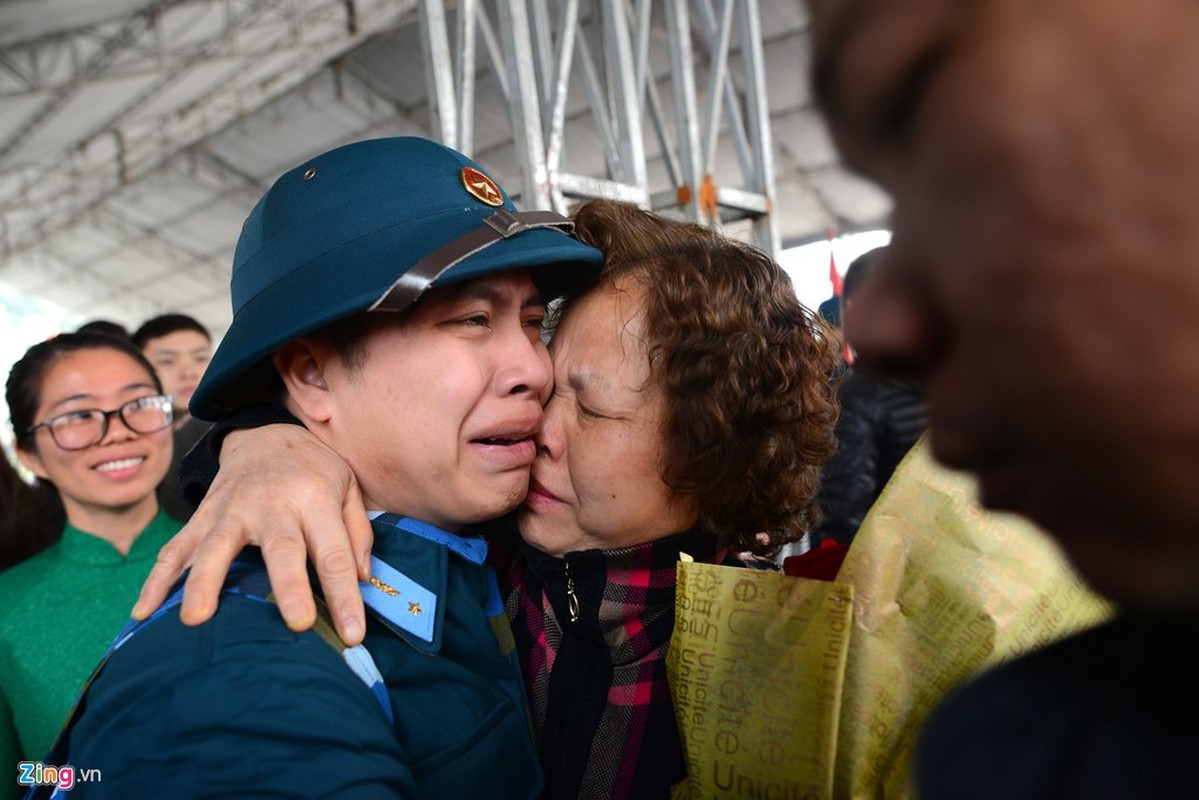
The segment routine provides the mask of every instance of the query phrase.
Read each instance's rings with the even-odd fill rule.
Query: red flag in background
[[[837,235],[831,227],[828,231],[829,250],[830,254],[829,261],[829,279],[832,285],[833,296],[839,299],[840,307],[838,314],[839,320],[843,318],[844,308],[843,287],[843,279],[836,266],[835,260],[834,241]],[[848,364],[853,364],[854,354],[847,341],[842,341],[842,359]],[[838,327],[842,327],[839,322]]]
[[[835,232],[830,228],[828,232],[829,250],[830,254],[829,263],[829,279],[832,284],[833,295],[839,298],[842,294],[843,288],[843,283],[842,278],[836,267],[833,244],[835,237]]]

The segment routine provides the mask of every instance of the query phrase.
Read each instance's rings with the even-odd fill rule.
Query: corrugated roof
[[[229,321],[228,279],[233,247],[242,221],[259,194],[285,169],[335,144],[372,136],[406,134],[433,135],[417,5],[413,0],[186,0],[152,3],[136,0],[8,0],[0,8],[0,280],[87,317],[106,317],[133,327],[150,315],[175,310],[195,315],[220,335]],[[761,0],[759,6],[773,157],[778,230],[785,245],[823,237],[830,226],[849,231],[883,224],[890,205],[882,192],[842,169],[810,97],[807,81],[807,15],[798,0]],[[477,54],[473,155],[510,188],[520,182],[506,103],[485,51]],[[567,102],[563,165],[576,175],[606,176],[603,143],[587,110],[587,95],[576,77]],[[668,41],[656,8],[647,52],[655,80],[665,95],[672,77]],[[645,138],[651,195],[671,186],[660,148],[648,123]],[[718,148],[716,182],[737,170],[733,146],[726,130]],[[496,20],[496,8],[483,2],[483,13]],[[594,9],[582,2],[582,18]]]

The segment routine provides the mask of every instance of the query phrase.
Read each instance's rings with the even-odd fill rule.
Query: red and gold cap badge
[[[482,172],[472,167],[464,167],[460,172],[460,179],[465,189],[470,195],[489,206],[496,207],[503,205],[503,195],[496,183]]]

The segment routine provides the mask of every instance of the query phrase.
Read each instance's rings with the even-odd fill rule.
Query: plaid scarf
[[[618,550],[574,552],[559,560],[523,543],[511,568],[507,606],[529,691],[535,735],[546,774],[546,798],[668,798],[671,786],[687,776],[666,676],[665,656],[673,628],[677,564],[680,550],[703,562],[720,562],[728,550],[716,548],[710,537],[694,531]],[[578,603],[576,620],[571,622],[570,586]]]

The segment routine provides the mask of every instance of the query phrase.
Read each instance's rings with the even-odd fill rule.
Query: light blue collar
[[[429,523],[409,517],[381,511],[367,511],[368,517],[373,521],[378,521],[382,523],[439,544],[474,564],[480,565],[485,562],[488,552],[488,542],[480,536],[464,537],[444,530]]]

